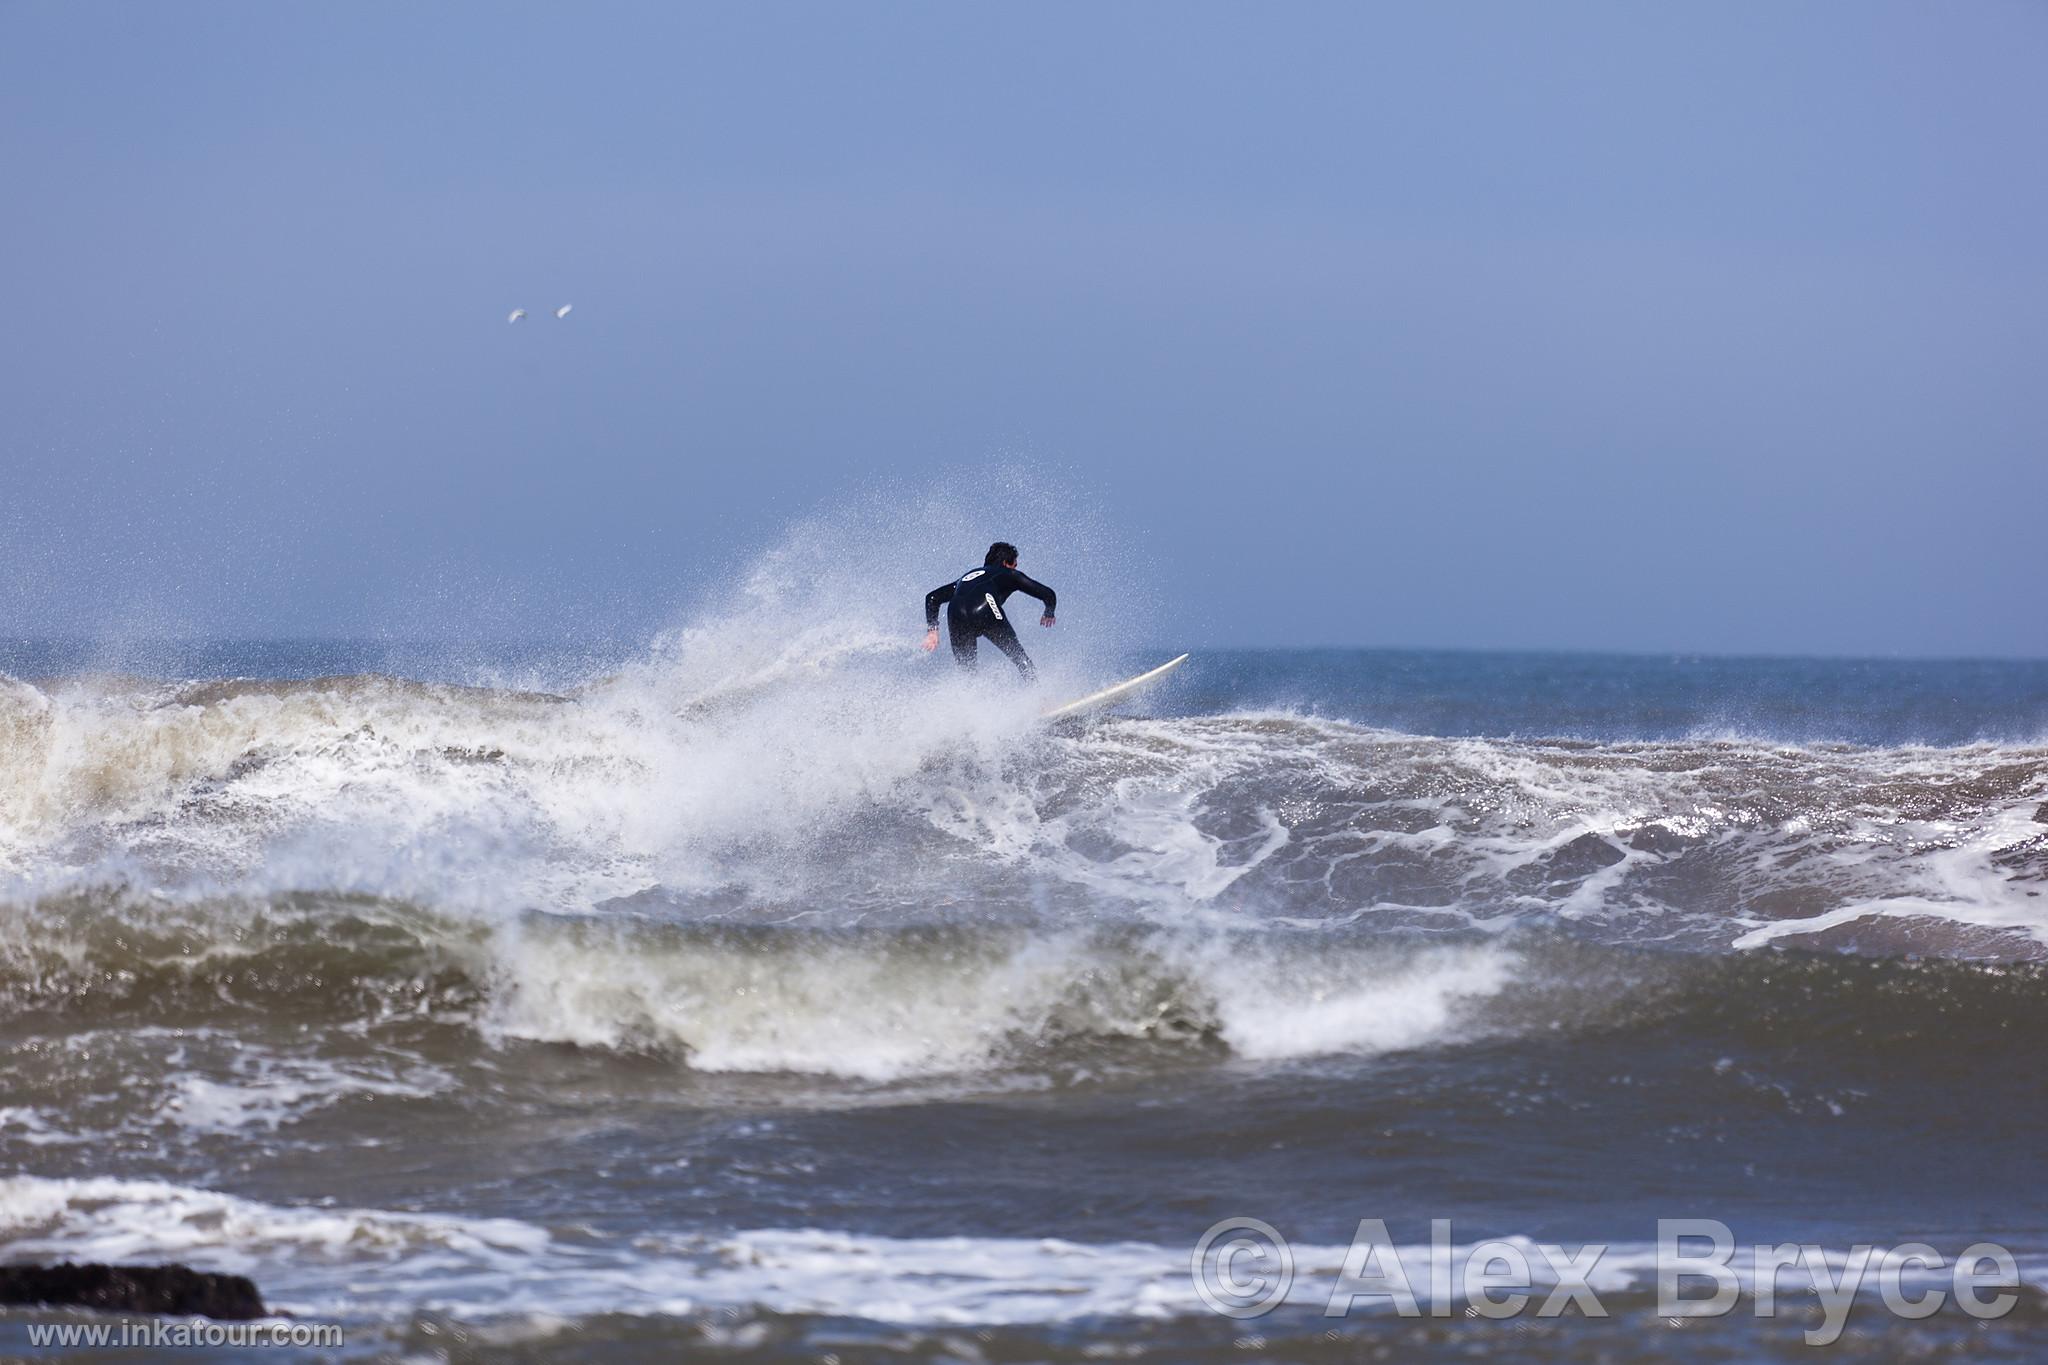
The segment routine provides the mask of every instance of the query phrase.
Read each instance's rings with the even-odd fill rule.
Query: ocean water
[[[771,587],[652,643],[577,650],[348,642],[0,642],[0,1258],[182,1261],[251,1274],[275,1306],[346,1327],[351,1355],[419,1360],[1210,1360],[1807,1358],[1820,1301],[1782,1281],[1775,1316],[1759,1316],[1756,1258],[1735,1255],[1743,1295],[1725,1318],[1661,1316],[1652,1269],[1659,1219],[1718,1219],[1740,1244],[1815,1244],[1838,1265],[1859,1246],[2005,1247],[2024,1286],[2010,1314],[1900,1319],[1865,1291],[1833,1352],[1860,1359],[2037,1358],[2047,1349],[2048,665],[1302,650],[1197,654],[1167,688],[1093,724],[1042,727],[1040,706],[1179,651],[1033,632],[1047,682],[1032,692],[998,668],[968,679],[914,650],[915,624],[859,614],[798,629]],[[1606,1246],[1595,1281],[1606,1316],[1486,1318],[1458,1282],[1434,1296],[1425,1262],[1437,1218],[1452,1245]],[[1263,1317],[1221,1316],[1196,1292],[1190,1251],[1212,1224],[1256,1217],[1291,1243],[1294,1287]],[[1426,1303],[1419,1317],[1380,1301],[1324,1312],[1360,1220],[1381,1219]],[[0,1351],[25,1351],[27,1314],[0,1321]]]

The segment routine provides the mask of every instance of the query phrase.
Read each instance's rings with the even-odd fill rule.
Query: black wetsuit
[[[940,606],[948,606],[948,623],[953,656],[961,667],[971,669],[975,666],[978,640],[984,638],[1010,658],[1024,676],[1030,678],[1035,672],[1002,606],[1013,593],[1021,591],[1042,601],[1046,617],[1055,615],[1056,597],[1054,591],[1012,567],[985,564],[928,593],[925,602],[927,629],[936,629]]]

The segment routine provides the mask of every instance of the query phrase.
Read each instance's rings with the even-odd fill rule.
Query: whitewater
[[[2048,1233],[2035,1153],[2048,1104],[2033,1046],[2048,1016],[2048,666],[1287,651],[1202,654],[1128,715],[1046,727],[1042,706],[1165,656],[1138,615],[1030,638],[1047,680],[960,676],[915,650],[922,582],[914,544],[867,566],[880,592],[827,613],[805,598],[797,548],[837,533],[811,525],[746,569],[726,598],[645,646],[581,661],[214,642],[195,652],[18,645],[0,687],[0,1238],[10,1259],[174,1259],[253,1275],[284,1308],[352,1323],[365,1353],[618,1349],[683,1339],[705,1354],[959,1354],[958,1328],[985,1353],[1233,1358],[1235,1333],[1190,1291],[1186,1250],[1216,1218],[1247,1213],[1287,1228],[1315,1264],[1336,1263],[1358,1218],[1383,1217],[1419,1243],[1433,1216],[1501,1236],[1639,1245],[1657,1217],[1697,1213],[1831,1247],[2005,1237],[2037,1285]],[[1293,1302],[1268,1326],[1296,1357],[1357,1346]],[[1748,1321],[1701,1348],[1770,1356],[1798,1337]],[[1092,582],[1040,567],[1074,620],[1085,620]],[[1649,1313],[1639,1274],[1612,1281],[1626,1312]],[[1944,1318],[1927,1329],[1936,1355],[1973,1339]],[[1576,1359],[1585,1341],[1565,1334],[1530,1349]],[[2000,1330],[2038,1343],[2034,1308]]]

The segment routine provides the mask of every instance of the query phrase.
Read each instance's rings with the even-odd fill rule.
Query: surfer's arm
[[[1056,614],[1056,595],[1053,589],[1012,568],[1011,575],[1016,589],[1036,598],[1043,604],[1042,624],[1051,624]]]
[[[928,631],[936,630],[940,608],[951,601],[954,595],[955,583],[949,582],[928,593],[925,599],[925,612]]]

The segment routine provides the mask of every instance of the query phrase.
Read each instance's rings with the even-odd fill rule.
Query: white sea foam
[[[239,1049],[225,1076],[184,1070],[165,1076],[158,1112],[166,1121],[193,1132],[222,1134],[258,1130],[274,1132],[311,1114],[356,1097],[418,1098],[452,1088],[456,1082],[445,1070],[416,1062],[397,1068],[357,1061],[338,1062],[312,1057],[279,1056]]]
[[[21,1177],[0,1179],[0,1232],[14,1257],[107,1261],[181,1261],[204,1268],[253,1275],[272,1305],[302,1315],[371,1322],[403,1319],[422,1308],[480,1321],[545,1315],[569,1320],[586,1314],[685,1315],[726,1307],[845,1317],[902,1325],[1017,1325],[1115,1318],[1208,1317],[1190,1272],[1190,1247],[1201,1229],[1190,1227],[1188,1245],[976,1237],[900,1238],[811,1229],[649,1232],[621,1242],[574,1228],[551,1229],[520,1221],[332,1207],[282,1207],[160,1181]],[[1386,1274],[1397,1260],[1420,1305],[1463,1304],[1464,1269],[1475,1244],[1461,1240],[1448,1247],[1451,1296],[1438,1300],[1427,1243],[1398,1242],[1372,1268]],[[1597,1295],[1652,1292],[1657,1271],[1654,1242],[1615,1240],[1599,1258],[1587,1281]],[[1345,1245],[1296,1243],[1289,1305],[1319,1311],[1328,1304],[1351,1249]],[[1544,1242],[1513,1235],[1498,1239],[1523,1257],[1538,1296],[1561,1282]],[[1753,1295],[1764,1273],[1749,1248],[1737,1248],[1729,1265],[1742,1289]],[[2025,1284],[2048,1285],[2048,1260],[2029,1254],[2018,1263]],[[1778,1272],[1778,1294],[1787,1298],[1809,1283],[1797,1269]],[[1356,1313],[1391,1312],[1390,1299],[1361,1299]],[[1850,1254],[1838,1249],[1823,1252],[1833,1274]],[[1935,1282],[1936,1274],[1919,1270],[1907,1282]]]
[[[37,1146],[73,1143],[84,1140],[52,1125],[42,1112],[32,1107],[15,1105],[0,1107],[0,1138],[28,1143]]]
[[[429,1265],[447,1260],[512,1271],[549,1249],[548,1232],[512,1219],[464,1219],[331,1208],[280,1207],[168,1182],[106,1178],[60,1179],[22,1176],[0,1179],[0,1233],[14,1258],[62,1257],[109,1262],[186,1261],[204,1268],[253,1275],[293,1287],[319,1282],[319,1267],[388,1266],[414,1256]],[[322,1307],[332,1311],[344,1304],[345,1277],[335,1283]]]
[[[1862,898],[1815,916],[1770,921],[1742,920],[1753,928],[1733,940],[1734,948],[1747,949],[1796,938],[1866,919],[1927,919],[2026,935],[2048,944],[2048,897],[2027,894],[1999,869],[1997,856],[2041,838],[2040,824],[2031,807],[2016,803],[1993,811],[1968,828],[1946,823],[1930,828],[1924,821],[1906,827],[1926,848],[1915,861],[1914,893]],[[1868,841],[1835,854],[1840,865],[1867,864],[1872,854]]]
[[[1494,946],[1445,949],[1406,959],[1375,961],[1340,952],[1319,955],[1311,966],[1295,954],[1280,957],[1211,940],[1197,951],[1204,982],[1217,999],[1220,1034],[1236,1054],[1255,1059],[1390,1052],[1453,1040],[1474,1028],[1465,1007],[1496,994],[1514,978],[1517,954]]]
[[[640,951],[613,936],[537,935],[507,949],[489,1027],[503,1036],[603,1047],[686,1049],[692,1067],[710,1071],[793,1071],[880,1080],[989,1069],[1063,1037],[1180,1039],[1212,1033],[1243,1056],[1269,1059],[1338,1053],[1369,1054],[1446,1041],[1475,1026],[1466,1006],[1498,992],[1512,977],[1513,950],[1491,944],[1408,953],[1329,944],[1305,933],[1276,944],[1245,933],[989,933],[970,936],[879,936],[806,943],[801,951],[779,951],[775,943],[672,939]]]

